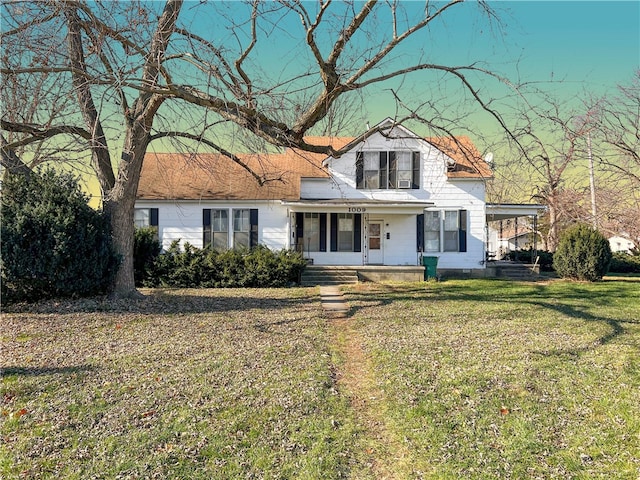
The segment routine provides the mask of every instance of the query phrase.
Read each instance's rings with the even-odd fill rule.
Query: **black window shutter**
[[[319,236],[320,234],[319,243],[319,249],[322,253],[327,251],[326,239],[327,227],[327,213],[319,213]]]
[[[295,232],[296,236],[296,242],[299,243],[303,237],[304,231],[303,227],[304,225],[304,213],[300,212],[296,212],[295,215],[296,228]]]
[[[203,248],[205,248],[211,244],[211,209],[203,209]]]
[[[459,237],[459,252],[467,252],[467,210],[459,210],[459,231],[458,229]]]
[[[258,244],[258,209],[250,209],[250,248],[256,247]]]
[[[330,251],[334,252],[337,251],[338,229],[338,218],[337,213],[330,213]]]
[[[353,251],[356,252],[362,252],[362,214],[354,214],[354,237],[353,246],[354,244]]]
[[[417,220],[417,252],[424,252],[424,214],[420,214],[416,216]]]
[[[150,211],[150,226],[153,226],[158,227],[159,223],[159,212],[158,208],[151,208]]]
[[[356,189],[364,189],[364,157],[363,152],[359,151],[356,155]]]
[[[388,160],[389,166],[388,164],[389,176],[389,188],[393,188],[393,189],[397,188],[397,169],[396,152],[390,151],[392,152],[388,152]]]
[[[387,152],[379,152],[379,189],[388,189],[388,179],[387,156]]]
[[[415,151],[417,152],[413,152],[412,165],[412,189],[420,189],[420,159],[421,155],[419,151]]]

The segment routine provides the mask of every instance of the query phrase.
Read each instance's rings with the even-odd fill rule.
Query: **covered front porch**
[[[289,223],[291,247],[303,253],[311,266],[347,266],[362,271],[363,278],[383,278],[385,275],[379,267],[384,266],[387,271],[389,267],[406,266],[421,269],[420,255],[416,247],[416,217],[433,203],[423,201],[398,201],[362,199],[329,199],[325,200],[305,200],[282,202],[289,209]]]

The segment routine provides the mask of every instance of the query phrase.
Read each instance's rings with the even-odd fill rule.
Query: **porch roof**
[[[369,213],[380,214],[387,213],[418,214],[423,213],[424,209],[433,206],[434,202],[420,201],[376,200],[371,199],[303,199],[299,200],[285,200],[281,203],[288,207],[293,211],[318,211],[322,210],[329,211],[342,211],[346,208],[355,213]]]
[[[545,211],[546,207],[540,204],[502,204],[486,203],[486,217],[487,221],[491,221],[504,220],[518,217],[539,215]]]

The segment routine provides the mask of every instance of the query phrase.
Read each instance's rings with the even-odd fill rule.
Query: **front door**
[[[367,233],[368,232],[367,240],[368,258],[368,264],[373,265],[382,265],[384,262],[383,253],[384,237],[383,226],[384,224],[382,220],[370,220],[368,223]]]

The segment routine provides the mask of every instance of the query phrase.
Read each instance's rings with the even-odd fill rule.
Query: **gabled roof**
[[[260,181],[245,168],[227,156],[213,153],[184,154],[178,153],[148,153],[143,164],[137,195],[137,199],[157,200],[295,200],[300,198],[300,179],[304,177],[311,178],[329,178],[325,162],[328,156],[287,148],[283,153],[239,154],[235,156],[259,177]],[[455,164],[446,174],[451,178],[487,178],[491,176],[491,170],[467,137],[456,137],[456,139],[438,138],[424,139],[454,160]],[[412,135],[413,133],[388,119],[359,137],[304,137],[309,145],[331,145],[336,149],[354,146],[369,135],[388,125],[401,128]]]
[[[354,147],[376,133],[386,135],[392,129],[397,128],[403,132],[403,137],[408,137],[426,141],[451,158],[454,162],[447,170],[447,178],[491,178],[493,174],[490,167],[470,139],[466,136],[446,137],[421,137],[389,117],[382,121],[359,136],[350,139],[342,146]],[[325,165],[331,158],[327,158],[324,162]]]

